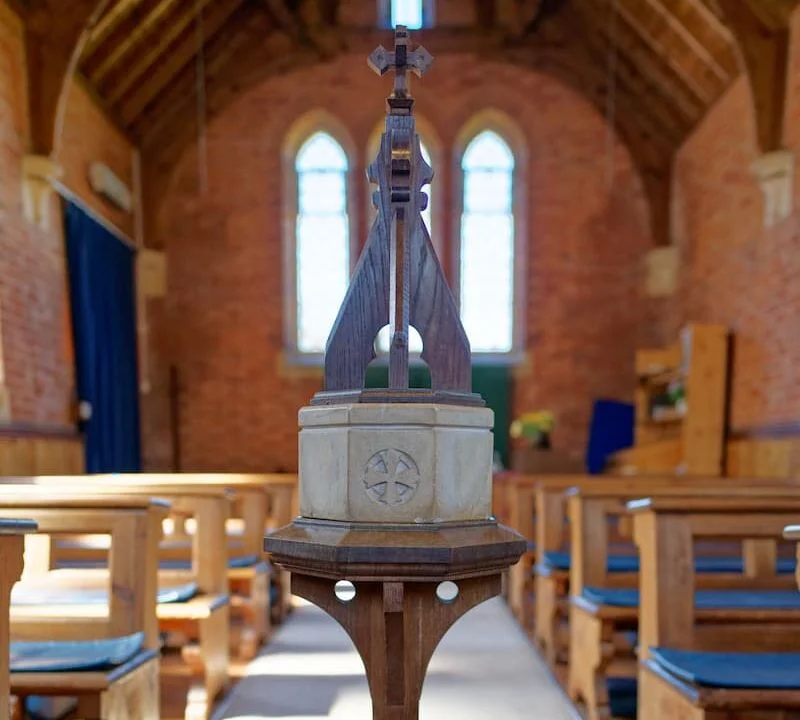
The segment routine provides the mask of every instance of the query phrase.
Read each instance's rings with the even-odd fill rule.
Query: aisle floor
[[[422,720],[530,720],[574,720],[578,716],[502,600],[495,599],[471,611],[454,626],[443,640],[432,659],[422,697],[420,716]],[[316,607],[303,604],[294,611],[284,625],[278,629],[269,645],[250,665],[245,675],[222,704],[213,720],[320,720],[331,718],[338,720],[372,720],[371,707],[362,664],[349,639],[337,624]]]

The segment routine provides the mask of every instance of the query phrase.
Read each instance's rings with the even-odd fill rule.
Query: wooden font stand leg
[[[438,582],[409,582],[382,580],[354,582],[356,593],[352,600],[345,603],[336,597],[334,580],[292,573],[292,593],[308,600],[327,612],[343,627],[353,641],[364,663],[372,700],[374,720],[418,720],[420,696],[429,661],[442,637],[455,622],[470,609],[501,592],[501,573],[456,581],[459,595],[451,602],[441,602],[436,593]]]

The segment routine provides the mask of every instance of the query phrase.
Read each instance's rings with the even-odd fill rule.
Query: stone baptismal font
[[[471,389],[471,353],[454,298],[446,282],[421,215],[427,199],[421,189],[432,181],[433,173],[421,155],[408,82],[410,72],[422,76],[434,60],[423,47],[412,48],[406,27],[397,27],[393,52],[380,47],[369,57],[369,65],[379,74],[395,72],[378,156],[368,169],[377,215],[331,333],[325,353],[324,387],[299,414],[299,518],[265,538],[265,547],[274,561],[292,573],[291,591],[324,609],[347,630],[364,662],[376,720],[416,720],[426,667],[439,641],[452,624],[474,606],[500,593],[502,574],[526,549],[522,536],[498,524],[492,515],[491,488],[493,413]],[[375,337],[389,321],[389,387],[364,389],[367,366],[375,357]],[[430,369],[431,389],[409,389],[409,326],[416,328],[424,342],[421,356]]]

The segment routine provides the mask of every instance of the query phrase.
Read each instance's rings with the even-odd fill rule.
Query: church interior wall
[[[800,335],[797,318],[800,314],[800,187],[795,181],[793,215],[771,228],[763,227],[763,196],[749,169],[758,156],[753,110],[747,78],[742,78],[720,99],[678,153],[675,165],[675,239],[681,256],[677,294],[663,302],[663,328],[666,335],[674,334],[682,323],[689,321],[716,322],[728,326],[734,334],[730,422],[733,430],[766,432],[787,422],[796,425],[800,414]],[[787,147],[797,153],[800,145],[800,47],[793,41],[786,118]],[[795,41],[800,31],[800,14],[794,12],[792,34]]]
[[[46,426],[71,424],[74,375],[71,346],[63,235],[59,204],[54,196],[49,203],[48,227],[44,228],[27,220],[23,211],[22,165],[27,150],[29,129],[24,29],[18,16],[4,3],[0,2],[0,321],[5,386],[10,400],[12,421]],[[71,87],[66,108],[61,148],[55,158],[65,169],[61,182],[91,207],[126,232],[131,233],[131,218],[115,211],[90,191],[87,180],[88,164],[95,160],[104,161],[126,182],[131,183],[133,146],[117,130],[78,82]]]
[[[178,370],[180,389],[179,421],[181,464],[184,469],[274,470],[296,468],[296,411],[321,385],[318,369],[290,367],[283,353],[282,224],[293,220],[284,216],[281,149],[295,119],[322,107],[345,126],[359,150],[350,162],[361,189],[369,137],[384,112],[381,85],[360,57],[342,57],[326,64],[276,77],[247,92],[208,125],[202,156],[194,146],[185,153],[149,219],[157,228],[156,244],[167,248],[169,355]],[[439,232],[450,233],[455,139],[472,116],[491,107],[516,121],[526,142],[525,168],[526,242],[525,363],[515,369],[513,404],[516,412],[542,407],[554,409],[560,421],[556,445],[582,451],[593,396],[631,397],[633,350],[650,328],[643,320],[648,305],[641,298],[642,257],[652,245],[645,198],[625,148],[606,132],[604,119],[570,89],[543,75],[466,56],[443,55],[423,81],[412,82],[418,110],[437,131],[444,156],[435,182],[443,183],[444,215]],[[366,237],[367,192],[359,192],[356,225],[359,238]]]

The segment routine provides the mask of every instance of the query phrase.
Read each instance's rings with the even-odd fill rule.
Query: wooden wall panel
[[[42,433],[28,430],[17,432],[13,428],[0,431],[0,476],[16,475],[73,474],[82,474],[84,470],[84,449],[82,436],[76,433]]]
[[[727,445],[727,475],[731,477],[778,478],[800,477],[800,437],[781,437],[779,438],[738,438],[730,440]]]

